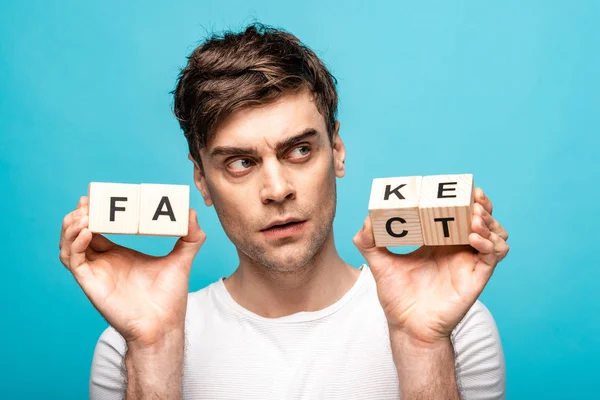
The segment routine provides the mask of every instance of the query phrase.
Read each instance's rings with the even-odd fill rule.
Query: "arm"
[[[492,204],[480,188],[475,188],[473,212],[469,237],[469,246],[422,246],[414,252],[406,254],[396,254],[383,247],[376,247],[371,220],[368,216],[362,230],[355,235],[354,242],[369,264],[376,282],[378,297],[386,316],[389,328],[394,360],[398,370],[402,393],[407,391],[409,398],[456,398],[457,390],[464,399],[493,399],[504,398],[503,373],[504,363],[495,324],[488,311],[477,300],[499,262],[506,257],[509,247],[507,243],[508,233],[492,216]],[[483,320],[482,325],[462,323],[465,319],[476,321],[480,316]],[[450,342],[454,348],[455,379],[452,378],[452,355]],[[465,318],[474,308],[482,312],[471,312],[478,318]]]
[[[455,360],[453,347],[450,339],[433,344],[418,343],[401,332],[390,330],[390,336],[394,361],[397,369],[400,386],[401,398],[409,400],[460,400],[455,373]]]
[[[398,370],[402,399],[439,399],[490,400],[504,400],[506,396],[506,373],[504,353],[498,329],[492,314],[482,302],[478,299],[452,332],[450,340],[441,342],[438,347],[424,345],[407,339],[406,336],[390,330],[390,336],[394,361]]]
[[[126,396],[127,400],[140,399],[182,399],[182,377],[184,350],[184,332],[176,332],[160,341],[150,346],[143,345],[129,344],[125,359],[127,375],[127,387]]]
[[[76,209],[64,217],[59,244],[59,259],[71,273],[93,305],[110,325],[113,341],[102,342],[102,336],[95,351],[90,380],[90,395],[92,399],[122,398],[126,389],[127,398],[177,398],[181,396],[181,375],[183,360],[184,326],[187,304],[189,275],[193,260],[207,237],[199,227],[195,210],[188,208],[188,234],[177,240],[171,252],[162,257],[151,256],[117,244],[88,228],[89,216],[89,198],[82,195]],[[129,349],[126,355],[124,349],[127,342]],[[123,363],[128,371],[123,373]],[[126,387],[126,377],[130,383]]]
[[[92,361],[89,386],[89,396],[90,400],[135,399],[172,399],[181,398],[182,371],[184,352],[184,341],[183,336],[174,335],[168,340],[158,343],[154,346],[143,346],[127,345],[125,340],[114,328],[109,326],[102,334],[97,342]]]

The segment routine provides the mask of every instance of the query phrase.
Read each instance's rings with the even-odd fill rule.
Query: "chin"
[[[310,262],[314,257],[314,252],[309,248],[302,246],[302,248],[292,249],[288,246],[282,247],[273,252],[270,252],[269,256],[264,257],[261,261],[265,268],[272,271],[283,272],[292,272],[299,271],[308,266]]]
[[[271,248],[263,253],[269,261],[263,263],[267,269],[282,272],[289,272],[300,271],[304,269],[312,267],[311,263],[322,249],[332,228],[330,225],[325,225],[321,229],[308,233],[307,238],[301,241],[295,242],[290,242],[275,249]]]

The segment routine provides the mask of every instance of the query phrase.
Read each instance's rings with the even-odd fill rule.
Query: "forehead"
[[[214,136],[207,144],[207,150],[218,146],[260,147],[265,146],[272,147],[280,141],[300,133],[307,128],[314,128],[322,135],[326,135],[326,126],[324,118],[318,111],[314,97],[307,89],[293,93],[285,94],[272,103],[257,107],[247,107],[236,111],[227,117],[219,126]]]

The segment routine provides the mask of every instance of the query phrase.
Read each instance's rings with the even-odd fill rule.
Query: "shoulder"
[[[96,344],[92,360],[89,384],[89,395],[90,399],[105,398],[117,398],[125,393],[126,385],[126,378],[124,368],[124,357],[126,350],[126,344],[123,338],[112,326],[108,326],[101,334]]]
[[[210,302],[215,295],[218,290],[218,286],[220,285],[220,281],[216,281],[196,291],[190,292],[188,295],[188,312],[189,309],[205,303]]]
[[[504,355],[500,337],[496,323],[490,311],[481,301],[477,300],[453,331],[451,337],[455,352],[455,364],[458,383],[465,399],[505,399],[506,376]]]
[[[474,303],[454,330],[453,334],[460,332],[466,326],[472,325],[475,322],[483,323],[484,321],[489,323],[494,321],[493,317],[489,309],[485,305],[485,304],[478,299]]]
[[[498,331],[495,320],[489,309],[479,300],[476,301],[458,324],[453,331],[451,336],[454,341],[463,343],[473,341],[479,342],[483,339],[488,339],[492,342],[500,342],[499,332]]]

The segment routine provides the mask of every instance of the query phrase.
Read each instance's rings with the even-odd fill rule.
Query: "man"
[[[344,176],[346,151],[338,130],[336,82],[315,54],[287,32],[252,24],[245,31],[212,37],[192,52],[175,89],[174,111],[188,141],[195,183],[208,207],[213,204],[225,232],[236,247],[240,262],[234,273],[197,292],[187,294],[191,265],[205,238],[192,208],[188,235],[177,240],[171,254],[155,258],[118,245],[87,229],[88,198],[82,196],[76,210],[64,217],[60,256],[92,303],[111,325],[100,336],[93,359],[90,383],[91,399],[180,399],[436,399],[496,399],[505,397],[505,372],[503,352],[494,319],[478,298],[498,262],[508,253],[507,233],[491,215],[492,205],[480,189],[476,189],[470,246],[422,247],[409,255],[397,255],[375,246],[369,217],[353,240],[369,264],[356,269],[343,261],[336,251],[332,229],[336,203],[336,179]]]

